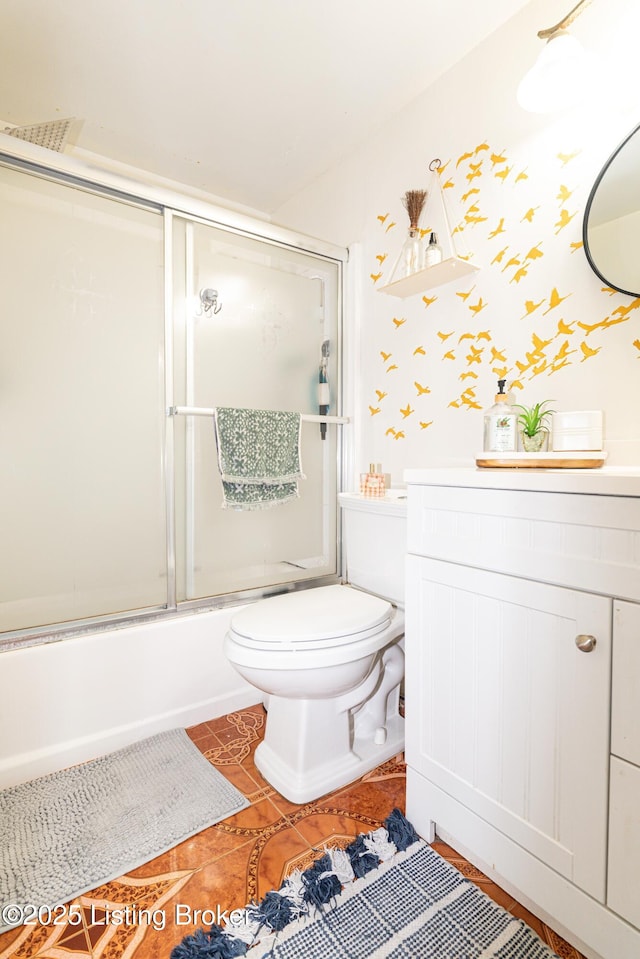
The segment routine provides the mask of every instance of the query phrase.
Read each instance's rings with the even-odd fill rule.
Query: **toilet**
[[[243,678],[263,692],[267,713],[265,736],[255,752],[256,767],[276,790],[294,803],[305,803],[353,781],[404,749],[404,721],[399,712],[400,687],[404,674],[404,574],[406,543],[406,499],[400,490],[376,500],[356,494],[339,494],[348,583],[300,590],[259,601],[234,613],[223,645],[228,659]]]

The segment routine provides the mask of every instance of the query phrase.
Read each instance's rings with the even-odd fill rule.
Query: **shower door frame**
[[[83,191],[157,212],[163,219],[164,287],[164,439],[161,454],[165,489],[165,554],[167,581],[166,604],[8,631],[0,635],[0,652],[108,630],[114,627],[175,617],[195,609],[216,609],[248,602],[275,593],[315,587],[341,580],[343,565],[340,513],[336,513],[336,572],[318,577],[182,601],[177,600],[174,416],[170,412],[174,404],[173,277],[172,263],[174,236],[174,217],[207,225],[219,230],[247,237],[276,247],[288,249],[335,263],[338,271],[337,335],[339,360],[334,388],[336,414],[342,415],[344,390],[343,375],[344,364],[345,268],[350,258],[347,250],[271,224],[231,208],[225,208],[175,192],[90,166],[72,157],[55,153],[43,160],[43,148],[0,135],[0,165]],[[343,490],[345,480],[346,444],[344,434],[340,431],[336,445],[336,490]]]

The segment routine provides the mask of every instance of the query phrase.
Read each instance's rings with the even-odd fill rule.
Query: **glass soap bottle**
[[[425,267],[433,266],[441,262],[443,257],[442,250],[438,243],[437,234],[433,231],[430,235],[429,242],[426,247],[424,259],[424,263]]]
[[[424,265],[424,256],[419,229],[411,227],[401,252],[401,264],[402,276],[406,277],[423,269]]]
[[[498,392],[495,396],[494,405],[487,410],[484,416],[484,439],[483,448],[485,452],[515,452],[517,448],[517,414],[509,403],[508,398],[504,391],[506,380],[498,380]]]

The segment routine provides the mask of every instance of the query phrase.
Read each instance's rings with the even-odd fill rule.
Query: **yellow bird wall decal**
[[[411,415],[416,411],[411,407],[409,402],[405,408],[400,408],[400,412],[404,419]]]
[[[521,266],[516,272],[509,282],[513,283],[514,282],[519,283],[521,279],[528,275],[528,270],[525,266]]]
[[[466,357],[468,364],[470,365],[473,363],[481,364],[482,360],[480,355],[474,355],[473,353],[469,353]]]
[[[454,182],[450,177],[443,185],[443,190],[452,188],[455,186]]]
[[[618,291],[610,287],[601,287],[601,292],[609,294],[609,296],[616,295]]]
[[[570,221],[576,216],[578,211],[576,210],[573,214],[569,214],[568,210],[564,208],[560,210],[560,216],[558,221],[554,225],[557,229],[555,230],[556,236],[563,229],[567,226]]]
[[[571,253],[573,253],[582,248],[583,248],[584,245],[582,241],[578,241],[570,243]]]
[[[570,365],[571,365],[571,361],[566,357],[557,361],[553,360],[549,369],[548,375],[551,375],[561,369]]]
[[[493,153],[489,156],[492,164],[492,167],[506,162],[507,158],[503,153],[499,154]]]
[[[525,300],[525,313],[522,318],[529,315],[541,306],[544,301],[544,297],[542,300],[536,303],[531,300]]]
[[[475,283],[470,290],[466,292],[458,291],[456,292],[456,296],[460,297],[462,300],[466,301],[475,288]]]
[[[518,379],[511,382],[510,389],[518,389],[522,390],[524,388],[522,382]]]
[[[472,333],[464,333],[459,337],[458,344],[462,342],[463,340],[468,339],[475,339],[475,335]]]
[[[448,405],[448,407],[459,408],[460,408],[460,403],[457,399],[453,399]]]
[[[561,162],[564,167],[573,159],[578,156],[581,151],[578,150],[570,154],[560,153],[556,155]]]
[[[637,339],[632,342],[632,345],[638,349],[640,352],[640,339]],[[640,357],[640,356],[638,357],[639,359]]]
[[[447,162],[441,165],[437,168],[437,172],[440,177],[444,172],[451,161],[449,159]]]
[[[485,330],[477,333],[476,338],[478,340],[485,340],[490,342],[492,338],[489,330]]]
[[[473,203],[466,212],[469,214],[479,213],[479,208],[477,205],[477,203]]]
[[[567,324],[562,318],[558,322],[556,335],[570,335],[574,333],[574,328],[573,330],[574,323]]]
[[[466,214],[464,218],[467,223],[475,226],[479,223],[485,222],[489,217],[483,216],[479,216],[475,215],[471,216]]]
[[[489,239],[492,239],[501,233],[505,232],[504,223],[504,217],[502,217],[499,222],[497,226],[494,230],[489,233]],[[507,248],[502,251],[503,255]]]
[[[421,297],[425,305],[425,308],[427,308],[431,305],[436,301],[438,297],[437,296],[429,297],[425,295]]]
[[[520,373],[524,373],[531,368],[532,364],[531,362],[525,365],[520,360],[516,360],[515,364],[518,369]]]
[[[421,429],[425,429],[432,425],[433,421],[429,421],[425,422],[420,420],[419,424]]]
[[[548,366],[548,362],[546,358],[543,361],[533,368],[532,373],[532,377],[539,375],[546,370]]]
[[[398,369],[398,366],[395,364],[393,364],[389,366],[386,371],[388,373],[390,372]]]
[[[394,440],[403,439],[405,438],[405,434],[403,430],[400,430],[396,431],[394,436]]]
[[[470,347],[470,353],[474,356],[481,356],[484,351],[484,347],[477,348],[472,345]]]
[[[389,254],[385,253],[383,254],[377,254],[375,258],[379,261],[380,265],[382,265]]]
[[[373,406],[369,405],[369,410],[371,415],[373,416],[377,414],[381,411],[379,407],[374,408]]]
[[[485,142],[483,142],[477,146],[474,150],[474,154],[478,154],[479,152],[488,150],[489,148],[489,144]]]
[[[450,350],[443,355],[443,359],[455,360],[455,354],[453,350]]]
[[[569,340],[565,340],[558,351],[553,359],[554,362],[562,359],[573,353],[577,352],[577,350],[569,350]]]
[[[476,169],[478,170],[474,170],[466,175],[466,179],[470,182],[471,182],[476,178],[482,175],[482,173],[480,169]]]
[[[491,266],[495,263],[500,263],[509,247],[508,246],[504,248],[494,257],[494,258],[491,262]]]
[[[552,341],[552,339],[544,340],[534,332],[532,334],[532,342],[537,352],[539,352],[545,349]]]
[[[515,181],[516,183],[522,180],[524,180],[528,179],[528,175],[526,172],[526,167],[525,170],[523,170],[516,176]]]
[[[391,358],[392,354],[393,353],[387,353],[383,351],[380,351],[380,355],[382,358],[384,362],[386,362]]]
[[[471,187],[467,192],[462,195],[461,200],[463,203],[467,201],[469,197],[475,194],[479,194],[480,192],[479,188],[475,187]]]
[[[475,409],[480,410],[483,408],[477,401],[463,396],[461,400],[464,405],[471,409]]]
[[[640,297],[635,299],[627,306],[622,305],[613,310],[613,314],[627,315],[632,311],[640,308]]]
[[[390,213],[386,213],[382,215],[378,215],[377,218],[380,222],[383,225]]]
[[[504,351],[499,350],[492,346],[491,351],[491,361],[494,362],[501,361],[499,362],[506,363],[506,358],[504,355]]]
[[[474,154],[470,152],[466,152],[461,155],[458,159],[456,163],[456,168],[463,162],[468,159],[472,158]]]
[[[510,173],[513,167],[512,166],[508,166],[494,173],[494,177],[499,178],[504,182]]]
[[[542,257],[545,255],[539,248],[543,242],[541,240],[536,246],[532,247],[525,257],[525,261],[528,260],[534,260]]]
[[[561,205],[565,203],[572,195],[574,191],[570,191],[565,185],[560,185],[559,192],[556,197],[560,202]]]
[[[375,392],[377,396],[378,400],[378,402],[380,402],[388,395],[387,392],[386,392],[376,389]]]
[[[582,362],[594,356],[600,351],[602,347],[593,348],[593,349],[588,346],[586,342],[583,341],[580,345],[580,348],[583,354]]]
[[[516,256],[511,257],[502,269],[502,272],[505,272],[509,268],[513,266],[521,266],[521,261],[518,257],[518,255],[514,255]]]
[[[493,367],[492,372],[499,378],[505,378],[508,372],[507,366],[506,365],[502,367]]]
[[[444,333],[438,330],[437,334],[443,343],[444,342],[452,335],[453,335],[454,330],[449,333]]]
[[[406,318],[398,318],[394,317],[393,316],[392,321],[396,327],[396,328],[400,328],[406,321]]]
[[[525,220],[530,223],[532,222],[536,211],[540,206],[535,206],[537,207],[530,208],[522,217],[520,222],[524,222]]]
[[[481,310],[485,308],[489,303],[484,302],[482,297],[480,297],[477,303],[473,305],[469,305],[468,308],[476,317]]]
[[[463,371],[459,376],[460,381],[470,377],[477,379],[479,375],[475,371],[471,370]]]
[[[383,275],[381,271],[376,274],[370,274],[370,277],[375,284],[381,277]]]
[[[587,324],[581,321],[577,321],[577,326],[584,330],[587,336],[595,330],[603,327],[605,321],[600,321],[594,324]]]
[[[558,289],[554,287],[551,292],[549,299],[549,308],[542,313],[545,315],[558,306],[562,302],[572,294],[568,294],[565,296],[560,296]]]
[[[469,387],[462,392],[461,397],[475,397],[476,395],[475,391],[473,387]]]
[[[429,387],[421,385],[418,381],[414,381],[414,385],[417,391],[417,395],[422,395],[431,393],[431,389]]]
[[[389,427],[385,432],[385,436],[394,435],[395,435],[396,431],[393,427]]]
[[[423,346],[420,345],[414,349],[413,353],[414,357],[416,355],[426,355],[426,352]]]
[[[395,221],[391,221],[387,226],[385,232],[389,232],[394,226],[395,228],[396,223]]]

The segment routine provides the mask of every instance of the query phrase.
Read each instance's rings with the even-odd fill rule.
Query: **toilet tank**
[[[338,497],[342,516],[343,552],[345,560],[346,576],[349,583],[388,600],[397,605],[404,606],[405,568],[407,530],[407,507],[406,490],[388,490],[384,498],[365,497],[356,493],[340,493]]]

